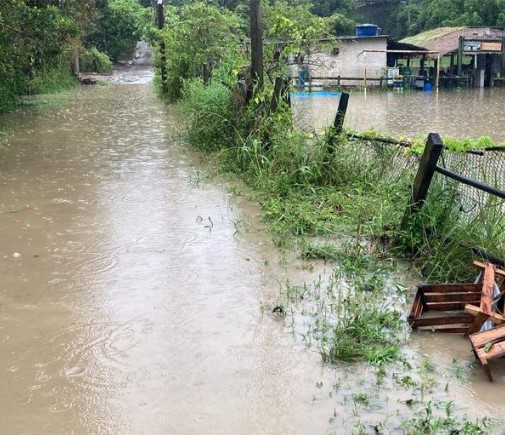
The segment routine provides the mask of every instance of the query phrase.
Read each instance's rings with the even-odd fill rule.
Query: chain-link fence
[[[457,153],[444,151],[439,161],[438,165],[453,172],[468,178],[488,185],[505,193],[505,149],[499,150],[482,151],[467,153]],[[460,183],[458,190],[461,196],[462,210],[467,212],[488,206],[492,202],[494,207],[498,207],[505,213],[505,200],[496,198],[492,198],[491,194],[483,191],[477,188]]]

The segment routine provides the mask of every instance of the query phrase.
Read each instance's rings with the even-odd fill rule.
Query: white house
[[[388,36],[383,34],[378,36],[355,36],[339,37],[332,48],[326,52],[314,53],[304,59],[305,64],[313,85],[318,86],[332,85],[353,86],[379,86],[387,75],[387,52]]]

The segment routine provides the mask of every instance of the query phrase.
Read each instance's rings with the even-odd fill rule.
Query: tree
[[[171,7],[165,8],[166,20],[166,26],[161,33],[168,55],[166,62],[167,69],[169,98],[174,100],[180,97],[184,80],[201,77],[205,74],[211,76],[213,71],[223,59],[239,52],[239,42],[245,38],[240,32],[239,21],[235,15],[225,9],[203,3],[198,2],[189,4],[181,8]]]
[[[87,47],[96,47],[101,51],[106,53],[112,60],[116,61],[122,58],[131,56],[134,50],[136,44],[142,35],[141,29],[146,26],[147,21],[152,19],[151,14],[148,9],[141,6],[137,0],[110,0],[103,3],[96,15],[93,31],[87,33],[84,38],[84,45]]]

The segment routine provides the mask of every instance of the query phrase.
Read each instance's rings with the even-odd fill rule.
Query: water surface
[[[259,209],[244,198],[230,195],[227,185],[218,181],[204,182],[200,160],[179,141],[178,122],[171,110],[155,99],[149,80],[149,70],[132,77],[127,74],[108,86],[82,87],[68,105],[21,111],[0,117],[0,129],[9,131],[9,139],[0,156],[0,418],[2,434],[74,434],[95,433],[128,434],[296,434],[348,433],[361,424],[372,433],[376,424],[385,421],[400,434],[397,423],[411,412],[407,402],[413,392],[398,388],[389,377],[386,384],[378,384],[374,368],[360,365],[324,366],[315,348],[306,348],[298,329],[292,335],[288,320],[270,313],[284,281],[301,282],[331,272],[331,264],[304,264],[275,249],[259,223]],[[444,369],[437,375],[451,384],[450,390],[437,398],[455,401],[459,413],[500,416],[505,368],[493,366],[496,383],[489,385],[483,372],[471,370],[471,381],[459,383],[452,373],[454,356],[466,367],[474,361],[467,343],[446,338],[416,337],[406,346],[411,362],[420,362],[427,355]],[[362,391],[372,398],[369,406],[356,405],[352,398]]]
[[[442,90],[438,93],[419,91],[385,91],[351,92],[346,118],[344,126],[361,130],[373,129],[398,137],[403,136],[412,137],[419,133],[438,132],[442,137],[447,136],[459,138],[489,136],[495,141],[505,141],[505,124],[502,117],[505,110],[505,88],[487,88],[480,89]],[[339,95],[318,96],[316,92],[313,97],[293,97],[296,121],[304,128],[319,131],[332,124],[339,102]]]

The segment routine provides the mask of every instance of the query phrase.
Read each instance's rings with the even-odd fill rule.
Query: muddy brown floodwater
[[[374,129],[379,132],[388,133],[396,137],[401,136],[412,137],[419,133],[438,132],[442,137],[447,136],[458,138],[489,136],[495,141],[505,142],[505,124],[502,119],[505,108],[505,88],[442,90],[438,93],[419,91],[386,91],[351,92],[346,118],[344,126],[359,130]],[[339,96],[315,94],[310,95],[302,94],[293,98],[298,123],[305,128],[314,128],[318,131],[332,124],[339,102]]]
[[[298,434],[349,433],[362,422],[367,432],[374,433],[373,424],[408,414],[409,391],[397,392],[391,383],[376,386],[372,369],[355,365],[336,369],[322,365],[319,355],[291,335],[283,319],[269,313],[285,276],[300,280],[314,277],[295,261],[283,261],[258,224],[258,209],[244,198],[234,197],[223,182],[204,182],[197,158],[178,140],[177,124],[170,108],[157,101],[148,82],[149,70],[137,71],[137,75],[106,86],[82,87],[68,105],[26,110],[0,117],[0,128],[10,135],[0,154],[0,429],[1,434]],[[458,408],[475,414],[497,416],[505,371],[495,370],[496,383],[490,387],[479,372],[468,382],[450,389]],[[428,347],[420,339],[409,345],[413,360],[419,360]],[[353,393],[365,390],[371,397],[370,404],[363,408],[352,401]],[[452,354],[444,353],[436,360],[451,366]],[[472,360],[466,352],[462,364]]]
[[[262,299],[275,298],[279,287],[264,264],[270,249],[261,237],[238,236],[237,230],[245,219],[223,184],[201,184],[193,156],[178,142],[171,110],[156,100],[152,89],[143,76],[124,85],[82,87],[69,105],[1,116],[0,129],[10,133],[6,148],[0,152],[0,430],[1,434],[138,433],[150,434],[305,433],[324,431],[333,406],[313,411],[312,393],[323,369],[317,355],[293,344],[282,323],[262,314]]]

